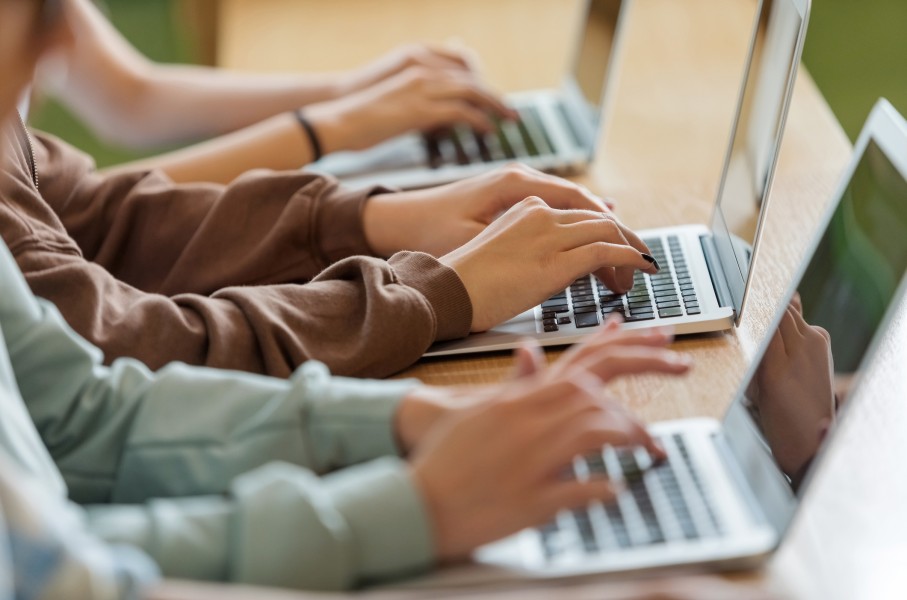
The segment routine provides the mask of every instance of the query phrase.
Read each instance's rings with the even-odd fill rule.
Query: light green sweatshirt
[[[85,507],[85,526],[104,540],[140,547],[158,564],[164,576],[326,590],[336,590],[425,570],[433,564],[432,539],[425,508],[398,454],[391,424],[398,404],[416,382],[382,382],[331,377],[324,365],[308,362],[287,381],[173,364],[154,374],[133,360],[121,360],[104,368],[100,352],[70,330],[52,304],[34,298],[4,243],[0,247],[0,350],[0,448],[45,485],[48,494],[70,498]]]

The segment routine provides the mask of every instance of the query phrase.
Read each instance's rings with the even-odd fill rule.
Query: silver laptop
[[[636,274],[634,288],[625,295],[615,295],[593,276],[584,277],[542,304],[489,331],[459,340],[434,344],[425,355],[434,356],[512,349],[525,337],[535,337],[541,345],[563,345],[578,342],[587,334],[595,332],[609,314],[622,313],[627,328],[641,328],[672,325],[679,335],[729,329],[741,317],[748,287],[750,266],[757,246],[807,28],[810,0],[764,0],[759,7],[733,129],[710,225],[684,225],[638,232],[662,268],[658,275]]]
[[[610,449],[575,461],[575,475],[581,479],[597,472],[627,485],[614,505],[593,504],[588,508],[560,513],[555,522],[539,529],[531,529],[480,549],[473,555],[478,564],[437,576],[431,584],[491,581],[512,577],[546,578],[696,566],[720,569],[751,567],[763,561],[778,545],[789,526],[811,477],[821,462],[819,451],[834,442],[835,422],[841,418],[873,346],[905,299],[907,254],[907,123],[883,100],[875,108],[857,144],[854,157],[838,193],[768,331],[778,333],[765,339],[724,420],[694,419],[663,422],[649,427],[668,452],[669,460],[655,466],[643,450]],[[799,323],[786,313],[796,291],[801,306]],[[788,352],[818,367],[811,370],[791,366]],[[817,330],[806,331],[806,323],[826,329],[830,342]],[[796,341],[811,334],[811,343],[796,345]]]
[[[580,35],[571,70],[558,89],[531,90],[506,96],[505,101],[520,114],[518,122],[500,121],[492,134],[481,135],[464,126],[455,127],[449,131],[401,136],[364,151],[335,153],[310,166],[309,170],[335,175],[352,186],[379,184],[404,188],[424,187],[446,183],[481,173],[516,160],[540,170],[562,174],[574,173],[585,168],[591,160],[600,137],[601,118],[605,111],[606,92],[613,77],[623,20],[631,0],[588,0],[578,28]]]

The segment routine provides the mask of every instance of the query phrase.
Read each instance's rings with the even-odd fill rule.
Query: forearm
[[[62,101],[105,138],[121,144],[144,147],[193,141],[239,129],[280,113],[313,103],[334,98],[346,91],[347,79],[338,75],[256,74],[225,71],[203,67],[154,64],[138,53],[113,27],[89,0],[70,0],[70,20],[75,33],[75,42],[66,52],[68,74],[57,91]]]
[[[112,174],[133,170],[162,170],[176,183],[207,182],[227,184],[246,172],[254,169],[291,170],[299,168],[313,161],[313,148],[295,118],[288,112],[228,134],[178,150],[135,162],[119,165],[107,171]]]
[[[422,499],[401,460],[388,458],[354,467],[321,479],[302,469],[283,464],[272,464],[238,478],[228,495],[153,501],[146,505],[95,507],[89,509],[89,528],[105,540],[137,546],[152,556],[166,577],[265,585],[318,590],[341,590],[365,583],[423,571],[433,563],[433,539]]]

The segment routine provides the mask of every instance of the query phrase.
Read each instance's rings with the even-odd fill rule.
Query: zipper
[[[25,143],[28,150],[28,158],[33,182],[36,189],[39,189],[39,179],[36,165],[36,161],[32,139],[28,129],[20,114],[17,111],[17,116],[19,116],[19,121],[25,134]]]

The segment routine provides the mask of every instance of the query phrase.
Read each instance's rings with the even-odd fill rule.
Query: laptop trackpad
[[[327,173],[339,177],[345,177],[406,169],[419,167],[428,168],[427,154],[420,135],[411,134],[391,139],[367,150],[355,152],[351,151],[334,153],[309,166],[310,171]]]

